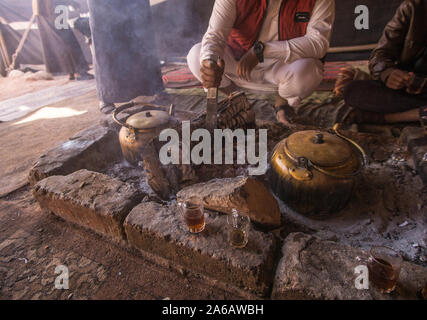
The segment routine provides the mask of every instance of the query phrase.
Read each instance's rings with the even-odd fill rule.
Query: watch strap
[[[260,41],[256,41],[254,45],[254,50],[257,57],[260,63],[263,63],[264,61],[264,56],[265,44]]]

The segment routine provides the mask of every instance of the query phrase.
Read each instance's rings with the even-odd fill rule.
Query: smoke
[[[200,41],[207,29],[210,16],[213,8],[214,0],[167,0],[157,4],[152,0],[153,4],[151,8],[156,39],[156,43],[160,59],[165,60],[169,57],[181,57],[186,56],[193,45]]]

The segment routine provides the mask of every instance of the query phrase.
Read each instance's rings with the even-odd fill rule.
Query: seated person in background
[[[344,91],[345,102],[356,109],[351,114],[346,122],[361,123],[384,123],[411,122],[420,120],[420,116],[427,105],[427,0],[406,0],[399,7],[394,17],[387,25],[377,47],[371,55],[369,65],[371,74],[376,81],[354,81],[349,84]]]
[[[328,50],[334,18],[335,6],[334,0],[216,0],[208,29],[201,43],[194,46],[189,53],[187,59],[190,70],[202,83],[205,88],[218,87],[229,93],[233,85],[244,88],[267,92],[277,92],[277,98],[274,106],[278,121],[288,125],[286,112],[290,107],[295,106],[303,99],[312,94],[321,82],[323,77],[323,65],[322,61]]]

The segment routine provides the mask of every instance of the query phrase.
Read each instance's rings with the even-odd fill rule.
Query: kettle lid
[[[164,111],[160,110],[148,110],[150,111],[145,111],[137,113],[131,116],[127,119],[126,123],[134,128],[139,129],[152,129],[166,125],[170,121],[170,117],[168,113]]]
[[[329,133],[312,130],[308,130],[295,133],[288,137],[285,142],[284,150],[290,158],[297,159],[302,157],[305,158],[315,165],[326,168],[329,167],[336,167],[346,163],[354,156],[354,151],[351,145],[337,136]]]

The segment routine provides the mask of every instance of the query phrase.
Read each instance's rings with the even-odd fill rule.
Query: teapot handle
[[[339,130],[340,124],[338,123],[336,123],[333,128],[334,133],[339,137],[345,140],[350,143],[359,151],[362,156],[363,162],[363,167],[366,167],[368,164],[368,159],[366,154],[363,148],[357,143],[349,138],[348,138],[340,133]]]
[[[133,128],[124,122],[118,119],[117,116],[122,111],[132,107],[135,105],[134,102],[130,102],[130,103],[125,104],[115,109],[112,115],[113,120],[118,124],[123,127],[133,130]]]

